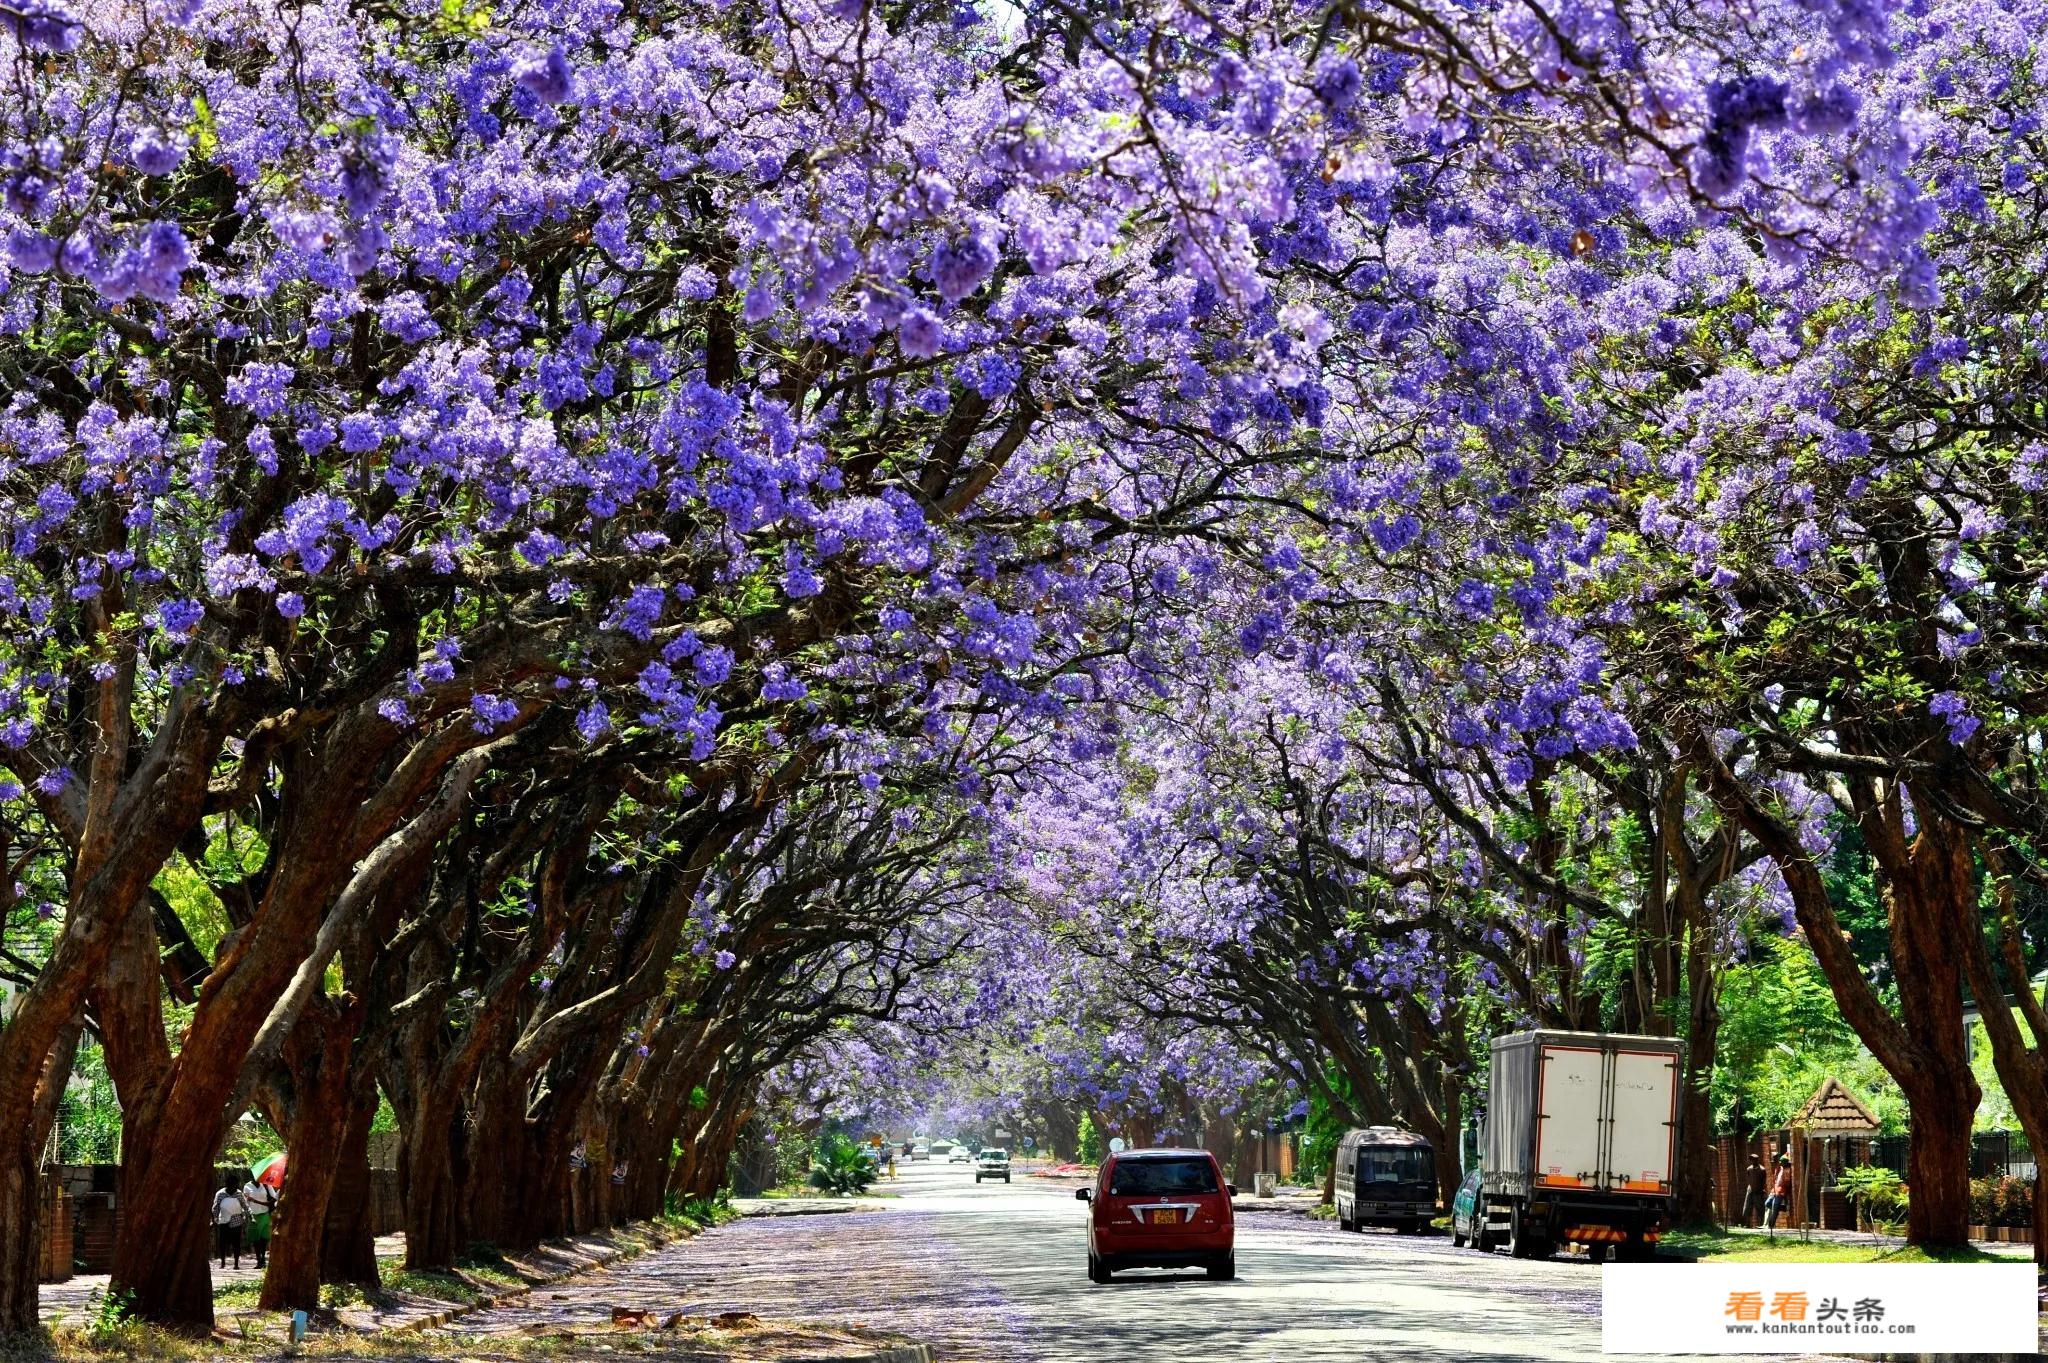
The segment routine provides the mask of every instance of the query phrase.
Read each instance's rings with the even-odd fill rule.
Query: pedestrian
[[[1789,1204],[1793,1185],[1793,1163],[1789,1155],[1781,1154],[1778,1158],[1776,1175],[1765,1203],[1765,1228],[1774,1233],[1778,1217]]]
[[[225,1269],[231,1256],[235,1266],[239,1270],[244,1227],[248,1217],[248,1209],[239,1192],[240,1180],[232,1173],[224,1178],[223,1185],[213,1199],[212,1220],[216,1230],[216,1253],[221,1267]]]
[[[1766,1198],[1768,1173],[1760,1155],[1752,1151],[1745,1174],[1745,1188],[1741,1212],[1741,1224],[1749,1228],[1757,1225],[1762,1214]]]
[[[271,1234],[271,1221],[278,1197],[278,1189],[251,1177],[241,1189],[240,1195],[248,1211],[247,1240],[254,1253],[256,1268],[262,1269],[266,1266],[268,1242]]]

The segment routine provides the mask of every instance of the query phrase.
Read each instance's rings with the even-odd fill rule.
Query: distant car
[[[1235,1277],[1233,1187],[1225,1182],[1214,1156],[1205,1150],[1168,1148],[1118,1152],[1109,1156],[1099,1168],[1094,1186],[1076,1190],[1077,1199],[1091,1204],[1088,1229],[1088,1272],[1091,1283],[1108,1283],[1115,1272],[1132,1267],[1203,1267],[1211,1279],[1227,1280]]]
[[[947,1162],[950,1164],[955,1163],[973,1163],[975,1159],[975,1154],[963,1145],[955,1145],[949,1154]]]
[[[919,1143],[913,1146],[910,1155],[911,1161],[929,1160],[931,1156],[931,1150],[928,1144]]]
[[[986,1179],[999,1178],[1007,1184],[1011,1181],[1010,1157],[1006,1150],[995,1148],[983,1149],[975,1159],[975,1180],[977,1184]]]
[[[1454,1196],[1450,1217],[1450,1232],[1453,1246],[1463,1246],[1469,1243],[1481,1248],[1490,1248],[1482,1240],[1483,1213],[1480,1201],[1482,1173],[1476,1169],[1466,1175]]]

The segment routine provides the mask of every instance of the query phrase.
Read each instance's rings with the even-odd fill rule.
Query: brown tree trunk
[[[355,1021],[351,1010],[335,1010],[324,1001],[301,1018],[287,1049],[294,1099],[287,1142],[290,1157],[287,1176],[275,1215],[268,1263],[258,1304],[261,1310],[318,1309],[327,1214],[350,1116],[351,1080],[349,1064]]]
[[[1712,931],[1703,896],[1681,886],[1680,894],[1694,901],[1681,907],[1686,924],[1687,980],[1690,1000],[1679,1122],[1674,1218],[1680,1224],[1713,1219],[1714,1209],[1711,1079],[1718,1052],[1718,975],[1713,957]]]
[[[22,1130],[0,1145],[0,1337],[26,1337],[39,1329],[38,1253],[40,1246],[40,1142],[31,1139],[32,1133]]]
[[[0,1339],[27,1336],[39,1329],[39,1279],[41,1154],[52,1127],[59,1102],[71,1074],[83,1022],[75,1020],[59,1030],[22,1121],[0,1125]]]
[[[451,1268],[462,1246],[463,1230],[460,1213],[460,1184],[457,1175],[456,1135],[452,1118],[435,1104],[422,1104],[418,1124],[406,1131],[401,1160],[401,1179],[405,1194],[406,1268],[417,1271]]]
[[[1889,932],[1889,949],[1899,992],[1899,1017],[1893,1017],[1862,972],[1811,855],[1755,788],[1736,775],[1711,743],[1695,736],[1688,746],[1710,788],[1728,813],[1772,856],[1791,895],[1798,921],[1847,1021],[1900,1086],[1911,1108],[1909,1239],[1916,1245],[1951,1246],[1966,1243],[1969,1211],[1968,1164],[1972,1123],[1981,1094],[1970,1068],[1962,1018],[1961,977],[1967,935],[1977,931],[1974,864],[1967,841],[1934,801],[1914,801],[1915,832],[1909,838],[1903,797],[1896,783],[1861,780],[1848,782],[1858,822],[1877,868]]]
[[[376,1085],[359,1075],[341,1144],[321,1247],[320,1279],[325,1283],[351,1283],[373,1288],[381,1283],[369,1215],[372,1201],[372,1175],[369,1164],[368,1141],[377,1110]]]
[[[209,1210],[214,1189],[214,1160],[221,1138],[218,1106],[210,1112],[193,1113],[188,1106],[155,1121],[124,1122],[123,1162],[120,1183],[123,1217],[115,1248],[111,1292],[125,1295],[131,1315],[160,1324],[207,1333],[213,1324]],[[130,1141],[127,1131],[148,1131],[148,1138]]]

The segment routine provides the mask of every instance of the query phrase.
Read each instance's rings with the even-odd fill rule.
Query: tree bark
[[[440,1270],[453,1266],[464,1237],[461,1215],[456,1122],[452,1115],[435,1102],[422,1105],[417,1123],[406,1130],[401,1159],[401,1180],[405,1190],[406,1268],[416,1271]]]
[[[376,1289],[380,1283],[370,1216],[372,1201],[372,1175],[368,1160],[368,1140],[377,1110],[377,1092],[374,1084],[358,1073],[340,1147],[321,1245],[320,1276],[323,1283],[351,1283]]]
[[[273,1233],[258,1307],[267,1311],[318,1309],[327,1215],[350,1119],[353,1079],[349,1069],[358,1010],[321,1000],[301,1016],[284,1054],[291,1070],[293,1101],[287,1148],[290,1153],[288,1173],[274,1219]]]

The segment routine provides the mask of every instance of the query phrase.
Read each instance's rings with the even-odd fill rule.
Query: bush
[[[1973,1225],[1986,1226],[1996,1224],[1998,1179],[1989,1177],[1971,1179],[1969,1222]]]
[[[1080,1163],[1092,1165],[1100,1163],[1104,1152],[1104,1142],[1100,1131],[1093,1121],[1091,1115],[1083,1114],[1077,1128],[1078,1156]]]
[[[1908,1191],[1897,1172],[1880,1166],[1864,1166],[1842,1170],[1836,1182],[1855,1202],[1860,1214],[1875,1224],[1888,1225],[1904,1219],[1908,1202]]]
[[[1991,1204],[1993,1219],[1985,1224],[2013,1228],[2027,1227],[2033,1225],[2033,1190],[2030,1182],[2007,1176],[1995,1179]]]
[[[876,1178],[876,1167],[854,1142],[842,1135],[833,1137],[820,1145],[817,1160],[811,1169],[808,1181],[811,1186],[825,1192],[838,1195],[855,1195],[865,1192]]]

